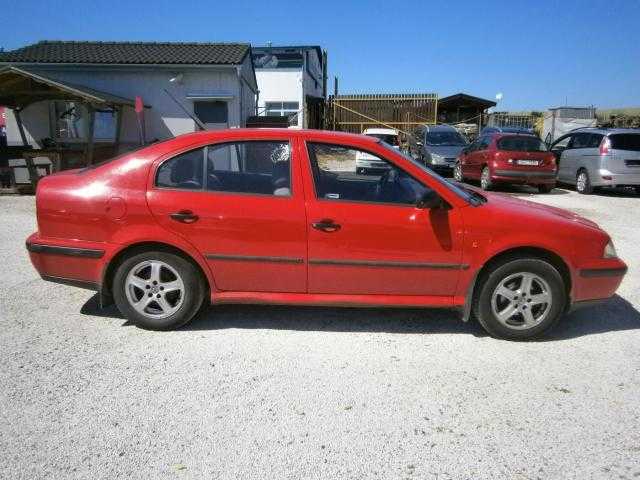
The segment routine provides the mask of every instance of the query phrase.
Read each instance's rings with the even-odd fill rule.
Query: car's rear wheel
[[[488,333],[494,337],[517,340],[529,339],[539,337],[557,323],[564,310],[567,298],[564,282],[558,270],[551,264],[543,259],[533,258],[513,258],[498,265],[480,277],[474,300],[474,312],[476,317]]]
[[[490,170],[488,166],[486,166],[482,169],[480,183],[482,189],[486,191],[491,190],[493,186],[493,181],[492,183],[491,177]]]
[[[456,182],[462,182],[464,181],[464,177],[462,171],[461,165],[459,162],[455,164],[453,171],[453,176]]]
[[[576,181],[576,192],[583,194],[592,194],[593,190],[588,172],[584,168],[577,172]]]
[[[538,185],[538,189],[539,193],[549,193],[555,187],[551,185]]]
[[[152,330],[168,330],[182,326],[193,318],[203,303],[205,292],[204,282],[198,270],[193,264],[182,257],[171,253],[159,251],[150,251],[134,255],[124,260],[117,269],[113,281],[113,293],[115,302],[122,314],[139,327]]]

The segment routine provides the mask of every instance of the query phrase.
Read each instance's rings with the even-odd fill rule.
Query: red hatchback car
[[[512,134],[489,134],[481,137],[462,151],[454,167],[454,177],[457,181],[461,182],[467,179],[479,180],[482,190],[490,190],[497,184],[525,184],[536,186],[541,193],[547,193],[555,187],[557,170],[555,156],[547,150],[546,145],[538,138],[532,135]]]
[[[38,230],[26,240],[32,263],[44,279],[98,290],[103,305],[113,299],[124,316],[143,328],[163,330],[181,326],[193,318],[205,302],[353,306],[458,307],[466,320],[473,314],[492,336],[520,339],[537,336],[552,326],[571,305],[613,296],[627,269],[616,254],[609,236],[594,223],[569,212],[495,194],[483,194],[448,182],[376,138],[332,132],[277,129],[237,129],[187,134],[88,168],[58,173],[41,179],[36,194]],[[357,174],[356,157],[363,152],[390,166],[379,176]]]

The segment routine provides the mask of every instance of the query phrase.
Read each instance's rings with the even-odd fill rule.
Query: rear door
[[[148,204],[157,221],[168,230],[181,236],[195,246],[210,265],[217,288],[224,291],[287,292],[305,292],[307,243],[304,198],[299,168],[290,137],[280,137],[261,140],[236,141],[199,146],[159,160],[154,166],[154,174],[147,194]]]

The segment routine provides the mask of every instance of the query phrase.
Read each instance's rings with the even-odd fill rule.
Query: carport
[[[8,66],[0,69],[0,104],[13,110],[22,143],[19,147],[3,147],[0,153],[0,166],[8,167],[8,158],[25,158],[31,184],[35,186],[38,176],[33,161],[34,157],[47,157],[52,161],[54,171],[66,168],[65,156],[71,153],[82,156],[84,165],[91,165],[96,158],[96,146],[94,140],[94,132],[97,112],[113,112],[116,121],[114,141],[106,145],[101,145],[100,157],[105,158],[117,152],[120,146],[123,108],[135,108],[135,101],[106,92],[99,91],[85,86],[71,84],[45,76],[37,72],[14,66]],[[44,101],[70,101],[86,107],[87,123],[85,137],[72,145],[58,144],[51,142],[42,142],[41,149],[35,149],[29,143],[25,130],[21,113],[28,105]],[[42,122],[49,124],[50,118],[42,118]]]

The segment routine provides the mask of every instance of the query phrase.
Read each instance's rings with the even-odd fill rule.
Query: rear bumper
[[[556,184],[556,173],[551,171],[548,172],[544,171],[524,171],[501,169],[495,169],[491,177],[492,181],[531,184]]]
[[[116,246],[102,243],[63,240],[54,238],[41,238],[38,233],[34,233],[26,241],[26,248],[33,266],[44,280],[85,288],[97,291],[101,289],[102,279],[106,257],[114,250]]]
[[[613,187],[630,186],[640,186],[640,172],[636,173],[626,173],[620,174],[610,173],[601,171],[596,178],[591,181],[592,185],[597,186],[609,186]]]

